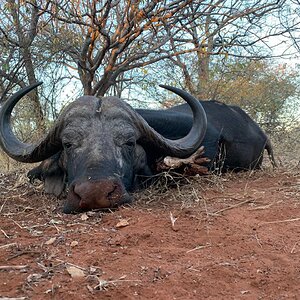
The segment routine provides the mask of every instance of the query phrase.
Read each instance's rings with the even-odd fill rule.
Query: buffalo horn
[[[61,141],[57,138],[59,129],[57,125],[52,128],[45,138],[41,140],[36,144],[32,144],[24,143],[18,139],[15,135],[12,130],[11,121],[11,114],[13,109],[20,99],[32,90],[38,86],[42,84],[42,82],[38,82],[31,85],[22,89],[13,95],[5,102],[0,110],[0,146],[9,156],[18,161],[28,163],[32,163],[41,161],[51,156],[60,150],[61,146]]]
[[[193,115],[193,123],[192,127],[189,132],[185,137],[175,140],[171,140],[164,137],[158,133],[148,125],[144,119],[140,118],[140,131],[144,133],[141,137],[141,143],[149,144],[159,149],[163,154],[173,156],[180,158],[184,158],[189,156],[192,154],[200,147],[205,135],[207,126],[207,119],[206,114],[200,102],[195,98],[187,92],[177,88],[169,86],[164,85],[160,85],[160,86],[173,92],[178,95],[188,103],[191,108]]]

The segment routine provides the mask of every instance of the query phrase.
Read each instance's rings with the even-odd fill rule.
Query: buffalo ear
[[[62,194],[65,188],[66,181],[66,177],[65,173],[61,170],[59,170],[61,171],[54,174],[50,174],[44,177],[44,185],[45,193],[52,194],[53,194],[58,197],[59,196]]]
[[[36,178],[44,182],[44,186],[45,192],[49,194],[53,194],[58,197],[62,194],[65,188],[66,184],[67,178],[64,166],[64,156],[63,152],[58,152],[58,153],[45,160],[38,166],[29,171],[27,175],[32,183]]]
[[[31,183],[32,183],[37,179],[42,181],[43,179],[43,170],[40,164],[39,166],[34,168],[27,173],[27,177],[29,178],[30,182]]]
[[[135,176],[133,184],[133,190],[137,190],[146,186],[144,182],[150,182],[149,178],[153,175],[153,174],[148,164],[147,157],[146,153],[143,147],[137,144],[135,149],[134,168],[134,172]]]

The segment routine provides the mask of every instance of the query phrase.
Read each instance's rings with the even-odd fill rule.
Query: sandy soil
[[[62,201],[43,194],[41,186],[28,184],[23,172],[2,174],[0,180],[0,297],[27,299],[213,299],[300,299],[300,169],[286,171],[243,173],[218,177],[214,176],[191,179],[189,183],[164,190],[164,184],[135,195],[136,201],[132,206],[123,207],[113,212],[93,212],[76,215],[65,215],[61,213]]]

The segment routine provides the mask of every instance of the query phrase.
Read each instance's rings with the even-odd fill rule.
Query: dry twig
[[[211,244],[207,244],[205,245],[201,245],[197,246],[194,248],[187,251],[185,252],[188,253],[198,250],[203,249],[209,247],[211,247]]]
[[[1,231],[5,237],[9,239],[10,238],[2,228]]]
[[[5,199],[5,200],[1,206],[0,209],[0,215],[2,211],[4,206],[6,203],[8,199]]]
[[[259,225],[264,225],[273,224],[284,223],[291,222],[300,221],[300,218],[295,218],[291,219],[279,220],[273,221],[269,221],[260,223]]]
[[[172,229],[175,231],[177,231],[179,230],[175,228],[175,223],[178,218],[175,218],[172,213],[171,211],[170,213],[170,217]]]
[[[7,244],[0,246],[0,249],[9,248],[7,247],[17,246],[17,243],[11,243]]]
[[[14,298],[5,297],[1,297],[0,300],[25,300],[29,298],[25,297],[20,297],[16,298],[12,297]]]
[[[249,203],[253,201],[253,199],[248,199],[244,201],[243,201],[229,207],[227,207],[213,213],[211,214],[213,215],[217,215],[222,212],[238,207],[244,204]]]
[[[80,266],[67,262],[60,259],[55,259],[60,262],[68,265],[71,266],[75,267],[84,271],[86,271],[86,268],[84,268]]]
[[[28,267],[28,265],[3,265],[5,266],[0,266],[0,270],[20,270],[24,269]]]
[[[20,256],[29,254],[33,255],[37,254],[41,254],[41,252],[28,250],[23,250],[25,251],[20,251],[20,252],[13,255],[7,258],[6,261],[8,261]]]

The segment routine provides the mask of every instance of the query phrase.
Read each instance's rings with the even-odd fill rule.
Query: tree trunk
[[[38,130],[38,134],[44,134],[46,131],[45,121],[44,116],[39,98],[37,89],[34,89],[30,94],[30,99],[33,106],[32,113],[36,121],[37,126]],[[35,75],[34,68],[30,51],[28,47],[24,47],[22,50],[26,73],[29,83],[30,84],[36,83],[37,81]]]
[[[198,92],[198,96],[199,98],[204,100],[209,98],[209,84],[210,76],[209,78],[210,71],[209,66],[210,64],[211,54],[213,50],[213,43],[214,37],[211,33],[209,29],[210,24],[212,21],[210,16],[209,15],[206,19],[205,27],[206,45],[201,48],[197,53],[198,59],[198,84],[197,88]]]

